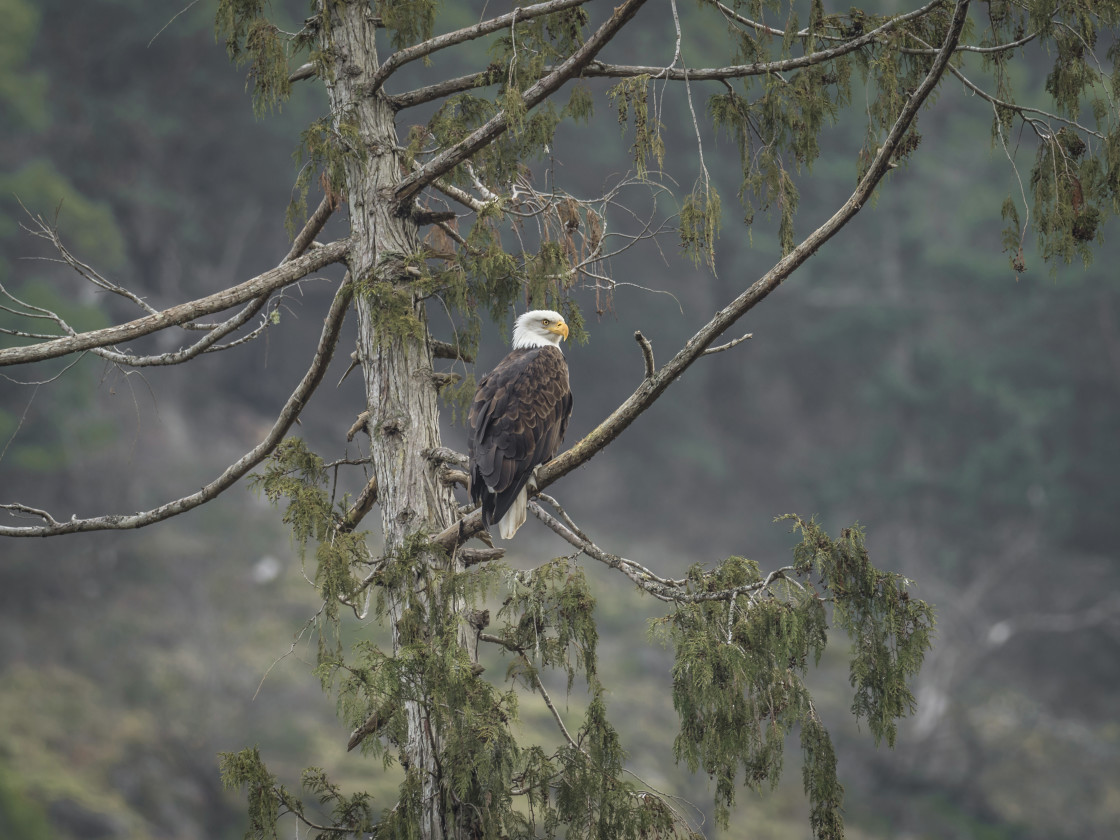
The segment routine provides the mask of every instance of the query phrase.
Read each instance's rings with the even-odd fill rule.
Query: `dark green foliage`
[[[810,707],[810,714],[802,721],[800,734],[803,753],[802,777],[804,788],[811,804],[810,815],[810,825],[814,837],[830,840],[839,840],[844,837],[842,820],[843,788],[838,781],[835,753],[830,736],[814,711]]]
[[[637,790],[624,780],[622,763],[624,755],[616,732],[607,720],[601,689],[595,692],[577,739],[582,748],[571,745],[561,751],[557,761],[563,769],[556,793],[556,810],[551,819],[563,827],[563,837],[602,840],[614,838],[656,838],[685,836],[667,805],[657,797]],[[546,823],[545,837],[556,837],[555,824]]]
[[[257,748],[246,748],[237,753],[220,753],[220,764],[223,784],[229,789],[247,788],[249,827],[245,835],[246,839],[274,840],[278,837],[277,828],[280,802],[277,780],[265,767]]]
[[[715,260],[715,244],[721,224],[721,202],[718,194],[711,185],[698,184],[682,204],[679,217],[679,224],[681,244],[694,263],[698,263],[702,260],[714,268]]]
[[[266,3],[262,0],[220,0],[216,18],[216,35],[224,38],[228,54],[240,66],[249,64],[249,80],[252,85],[254,109],[258,115],[277,106],[288,98],[291,92],[288,64],[288,40],[264,14]]]
[[[307,215],[307,194],[314,178],[319,178],[324,189],[338,197],[344,193],[346,179],[345,168],[348,158],[352,156],[363,161],[366,153],[361,147],[356,128],[352,119],[339,118],[334,120],[323,118],[312,123],[301,135],[301,142],[294,155],[300,167],[292,192],[292,198],[287,210],[286,223],[290,236]]]
[[[985,40],[995,43],[1021,37],[1025,31],[1037,32],[1051,63],[1044,85],[1054,104],[1056,115],[1000,105],[992,133],[1006,147],[1017,117],[1037,137],[1037,150],[1028,185],[1041,256],[1053,266],[1058,259],[1067,263],[1077,258],[1088,264],[1093,254],[1089,244],[1098,239],[1101,224],[1120,210],[1120,157],[1117,153],[1120,119],[1115,106],[1120,76],[1120,52],[1114,42],[1105,55],[1112,64],[1111,73],[1091,53],[1103,31],[1120,24],[1120,2],[1079,0],[1069,4],[1035,3],[1025,11],[1003,4],[998,15],[990,15],[991,36]],[[1015,270],[1025,269],[1016,232],[1020,217],[1008,213],[1005,205],[1004,216],[1010,223],[1003,236]],[[1009,59],[986,61],[998,80],[998,95],[1006,102],[1015,101],[1003,64]]]
[[[918,671],[931,642],[934,620],[932,607],[911,597],[906,587],[911,583],[899,575],[878,570],[871,564],[864,542],[862,529],[857,526],[844,529],[839,540],[832,541],[816,523],[793,516],[785,516],[803,536],[794,553],[797,572],[803,575],[817,574],[831,593],[834,623],[847,632],[852,641],[850,680],[856,691],[851,711],[858,717],[866,717],[876,742],[883,738],[893,747],[897,729],[896,720],[913,712],[916,703],[907,683]]]
[[[337,655],[339,642],[337,630],[340,604],[354,595],[360,584],[356,569],[369,560],[364,533],[338,529],[349,501],[336,502],[327,491],[327,474],[321,458],[308,450],[299,438],[287,438],[273,451],[264,473],[251,476],[252,486],[262,492],[273,505],[287,500],[282,521],[290,527],[304,563],[309,543],[314,544],[316,565],[315,581],[324,600],[321,626],[333,631],[335,643],[332,655]],[[320,658],[329,655],[321,632],[320,637]]]
[[[309,818],[302,800],[288,791],[266,767],[256,747],[235,753],[220,753],[220,763],[223,783],[229,790],[246,786],[249,810],[249,827],[244,836],[248,840],[276,840],[279,836],[277,824],[280,817],[290,813],[312,830],[307,836],[322,840],[344,833],[357,834],[375,829],[374,813],[368,795],[360,793],[347,796],[318,768],[308,768],[303,774],[302,785],[318,802],[330,821],[329,828],[320,825]]]
[[[377,0],[375,4],[376,11],[385,26],[390,32],[393,45],[397,50],[432,37],[438,3],[433,0]]]
[[[693,771],[704,770],[715,782],[716,819],[726,827],[741,771],[744,783],[757,790],[777,783],[782,771],[785,738],[799,726],[804,756],[803,781],[810,804],[815,838],[842,837],[842,789],[837,778],[835,753],[803,680],[810,663],[818,663],[827,642],[826,602],[833,606],[833,622],[852,638],[851,681],[856,690],[853,713],[867,719],[877,742],[883,736],[893,745],[897,718],[912,712],[913,698],[906,683],[916,673],[931,639],[932,609],[909,596],[900,577],[877,570],[870,564],[859,528],[845,529],[839,540],[833,541],[815,523],[789,516],[803,535],[789,577],[776,573],[764,581],[755,563],[734,556],[709,573],[696,566],[689,572],[689,597],[653,628],[676,648],[673,697],[682,725],[674,745],[676,757]]]
[[[608,97],[613,103],[617,111],[619,124],[624,130],[629,120],[633,119],[635,138],[631,151],[639,177],[646,177],[652,168],[660,169],[664,162],[665,148],[662,136],[662,126],[658,118],[650,115],[650,76],[640,75],[622,81],[608,91]]]
[[[562,668],[566,673],[569,692],[577,675],[594,678],[596,674],[596,648],[598,636],[593,614],[595,601],[582,568],[561,557],[530,571],[511,574],[507,583],[510,593],[499,615],[507,618],[501,636],[524,652],[528,660],[535,660],[542,668]],[[511,673],[520,673],[521,664],[511,663]]]

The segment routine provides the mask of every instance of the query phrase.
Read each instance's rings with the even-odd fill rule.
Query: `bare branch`
[[[157,310],[133,292],[109,280],[87,264],[77,259],[68,249],[61,240],[56,229],[39,215],[34,216],[24,208],[28,215],[33,217],[37,230],[20,223],[23,230],[52,244],[61,259],[31,258],[55,262],[61,262],[69,266],[81,276],[97,287],[101,289],[125,298],[149,314],[156,314]]]
[[[93,347],[92,352],[112,363],[132,367],[167,366],[186,362],[205,352],[226,349],[236,344],[217,345],[217,342],[242,326],[258,313],[268,300],[268,295],[263,295],[248,304],[234,316],[220,324],[191,346],[178,351],[155,355],[139,356],[102,347]],[[77,332],[67,329],[72,336],[78,336]]]
[[[434,449],[426,451],[424,454],[432,463],[444,463],[465,466],[468,464],[468,456],[445,447],[439,447]]]
[[[318,248],[304,256],[283,264],[245,282],[200,299],[177,305],[148,316],[121,325],[56,339],[37,344],[0,350],[0,366],[4,366],[45,360],[85,350],[112,345],[131,340],[245,303],[296,282],[312,272],[343,259],[350,249],[349,240],[340,240]]]
[[[144,512],[128,515],[109,515],[84,519],[73,518],[64,522],[58,522],[45,513],[19,505],[4,505],[5,509],[32,513],[46,519],[47,525],[24,527],[0,526],[0,536],[39,537],[90,531],[136,529],[164,520],[192,509],[214,498],[234,484],[272,452],[299,415],[307,401],[320,383],[334,354],[342,324],[353,294],[353,284],[347,275],[335,296],[328,312],[312,364],[281,410],[271,430],[259,444],[226,469],[221,475],[195,493]]]
[[[732,604],[740,595],[749,595],[752,602],[762,597],[771,596],[771,586],[781,579],[790,585],[800,587],[800,583],[794,579],[795,570],[793,566],[784,566],[769,573],[765,579],[726,589],[689,591],[689,579],[669,579],[660,577],[641,564],[605,551],[589,539],[560,508],[557,509],[566,522],[562,523],[545,511],[536,501],[529,503],[529,510],[548,527],[584,554],[624,574],[644,591],[665,602],[682,604],[715,601],[727,601]]]
[[[496,84],[500,78],[493,67],[486,70],[449,79],[401,94],[387,96],[394,109],[401,110],[465,91]]]
[[[1103,134],[1080,124],[1077,121],[1035,108],[1021,105],[999,99],[985,91],[966,77],[959,69],[951,65],[947,68],[968,90],[995,106],[1014,112],[1043,140],[1050,140],[1053,132],[1048,122],[1051,121],[1067,125],[1089,136],[1104,140]]]
[[[301,230],[295,237],[289,251],[281,262],[283,264],[294,260],[306,251],[341,204],[339,197],[328,192],[322,199]]]
[[[647,0],[624,0],[613,12],[610,18],[570,57],[523,92],[522,96],[526,109],[533,108],[571,78],[580,73],[594,57],[634,15]],[[396,187],[395,196],[398,207],[405,205],[421,190],[505,132],[508,127],[508,117],[504,109],[462,141],[437,155],[422,167],[402,180]]]
[[[748,333],[725,344],[710,348],[704,351],[702,355],[711,355],[728,350],[749,339],[753,338],[753,334]]]
[[[378,69],[369,85],[369,94],[375,94],[394,71],[405,64],[443,49],[496,32],[514,24],[519,20],[527,20],[583,4],[590,0],[550,0],[535,5],[516,8],[514,11],[453,32],[431,38],[414,46],[399,50],[388,57]]]
[[[266,305],[271,293],[267,293],[253,300],[239,312],[222,323],[209,325],[183,324],[184,328],[206,328],[208,333],[193,345],[174,352],[142,356],[101,347],[93,348],[92,352],[113,364],[134,367],[168,366],[184,363],[203,353],[225,350],[244,344],[260,335],[270,322],[266,319],[253,331],[225,345],[217,344],[221,339],[237,330],[257,314]],[[40,218],[36,219],[44,232],[34,234],[49,239],[67,262],[80,274],[99,286],[121,294],[135,301],[151,314],[157,314],[156,310],[128,291],[109,282],[89,266],[76,260],[63,245],[56,232]],[[339,204],[330,196],[325,196],[316,210],[296,237],[291,248],[280,265],[289,262],[302,254],[311,244]],[[79,334],[55,313],[18,301],[22,305],[43,314],[25,313],[25,317],[48,318],[55,321],[66,334],[72,337]],[[59,336],[31,336],[23,334],[27,337],[37,337],[51,340]],[[0,291],[13,300],[13,296],[0,286]]]
[[[55,527],[60,525],[51,514],[43,510],[18,503],[0,504],[0,509],[7,510],[13,514],[20,513],[40,518],[46,522],[48,527]]]
[[[463,566],[468,568],[474,565],[499,559],[505,555],[506,551],[504,548],[489,547],[491,548],[460,548],[457,553],[458,558],[462,561]]]
[[[307,62],[291,73],[288,80],[290,84],[315,77],[317,74],[314,62]]]
[[[635,331],[634,337],[641,348],[643,354],[645,367],[645,373],[644,378],[649,379],[653,377],[655,373],[655,361],[652,346],[648,339],[643,335],[641,331]]]

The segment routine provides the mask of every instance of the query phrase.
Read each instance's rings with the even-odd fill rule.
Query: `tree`
[[[706,169],[694,92],[711,86],[708,113],[740,148],[747,226],[758,208],[775,212],[784,255],[658,369],[649,341],[637,334],[646,372],[636,391],[591,433],[540,471],[542,491],[604,449],[699,359],[737,344],[715,342],[840,230],[872,197],[881,179],[918,150],[917,114],[944,81],[953,78],[993,110],[993,139],[1014,164],[1013,132],[1029,129],[1038,146],[1031,177],[1003,208],[1012,268],[1024,268],[1023,241],[1033,214],[1043,257],[1086,258],[1104,220],[1116,211],[1120,178],[1115,73],[1109,80],[1093,50],[1120,14],[1117,4],[1076,4],[1049,9],[990,4],[985,23],[968,23],[968,3],[933,2],[899,16],[828,15],[818,2],[770,27],[761,6],[707,2],[686,18],[674,3],[658,6],[676,24],[677,46],[664,67],[606,64],[597,56],[623,43],[645,1],[628,0],[613,8],[578,0],[531,4],[436,36],[436,6],[427,2],[322,2],[295,36],[279,31],[256,0],[222,0],[217,25],[234,60],[247,63],[260,110],[279,104],[293,84],[320,79],[329,97],[329,114],[304,133],[300,193],[319,175],[325,194],[279,267],[232,288],[107,329],[79,332],[58,313],[9,296],[10,309],[57,327],[57,336],[23,328],[0,359],[6,366],[89,351],[128,368],[177,364],[261,334],[274,319],[239,333],[269,308],[275,292],[336,261],[347,265],[305,376],[263,441],[198,492],[142,513],[67,520],[15,501],[4,508],[40,522],[3,526],[5,536],[40,536],[141,527],[209,502],[267,460],[253,481],[284,510],[298,542],[314,554],[322,594],[320,675],[337,694],[356,746],[406,768],[400,801],[377,818],[366,795],[345,793],[313,770],[303,780],[325,807],[331,823],[323,826],[250,750],[225,757],[226,779],[248,787],[253,830],[270,837],[283,809],[322,832],[430,837],[551,834],[617,836],[691,832],[662,796],[627,779],[596,666],[593,596],[579,568],[563,557],[524,573],[501,569],[501,549],[467,544],[481,531],[478,514],[459,510],[454,493],[461,457],[441,446],[437,408],[441,392],[453,405],[471,394],[470,380],[457,384],[433,360],[471,360],[485,311],[501,320],[517,302],[559,307],[579,334],[581,300],[610,298],[610,256],[658,233],[655,223],[630,228],[616,217],[617,191],[593,201],[534,185],[533,165],[550,151],[559,121],[586,117],[603,78],[615,81],[605,94],[634,134],[634,183],[654,183],[666,155],[658,103],[667,89],[679,89],[694,117],[699,177],[678,210],[681,245],[694,259],[714,266],[722,205]],[[785,734],[799,727],[815,836],[839,836],[841,794],[831,742],[801,679],[825,646],[827,617],[852,636],[853,711],[891,744],[895,720],[913,707],[907,684],[929,643],[932,610],[908,594],[905,580],[872,567],[857,526],[832,539],[809,519],[789,519],[803,537],[791,564],[765,572],[742,557],[671,580],[600,546],[543,494],[533,513],[580,552],[620,572],[672,609],[658,629],[675,648],[674,702],[682,718],[675,757],[715,778],[718,814],[726,820],[740,772],[752,787],[777,778]],[[325,374],[348,311],[356,311],[367,403],[356,427],[370,436],[369,479],[354,499],[332,499],[323,460],[287,434]],[[821,131],[849,104],[855,77],[866,82],[867,139],[857,158],[858,185],[831,217],[798,243],[794,234],[798,176],[819,157]],[[518,744],[511,731],[518,697],[478,672],[480,643],[508,652],[512,681],[540,695],[556,718],[560,747]],[[1015,103],[1010,68],[1036,42],[1053,49],[1052,113]],[[591,702],[575,735],[556,710],[540,673],[553,668],[587,682]],[[687,23],[724,28],[729,65],[689,68],[681,47]],[[177,352],[137,356],[117,345],[178,326],[201,330],[202,338]],[[343,606],[379,618],[391,633],[388,645],[342,643]],[[454,77],[436,70],[401,92],[387,91],[416,65],[458,47],[473,72]],[[147,304],[72,255],[50,223],[39,218],[35,227],[83,277],[143,308]],[[329,216],[345,203],[350,235],[328,245],[313,243]],[[442,342],[428,322],[429,305],[451,309],[457,329]],[[962,69],[975,52],[992,78],[991,93]],[[496,591],[507,597],[494,632],[483,599]],[[375,504],[381,511],[380,540],[357,531]],[[404,115],[434,107],[427,122],[401,138]],[[235,313],[215,325],[199,319],[232,309]]]

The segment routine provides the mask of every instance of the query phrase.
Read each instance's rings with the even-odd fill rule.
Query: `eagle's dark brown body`
[[[567,366],[562,352],[554,345],[513,350],[480,382],[469,416],[471,431],[469,442],[471,499],[481,505],[484,526],[500,522],[511,508],[516,506],[536,466],[549,460],[555,455],[565,434],[572,408]],[[501,537],[509,539],[524,520],[524,500],[520,500],[520,522],[501,524]]]

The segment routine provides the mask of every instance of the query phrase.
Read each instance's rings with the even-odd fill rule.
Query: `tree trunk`
[[[411,537],[437,532],[455,520],[456,504],[452,490],[441,482],[424,453],[440,445],[437,395],[423,304],[406,269],[406,258],[420,251],[419,227],[409,215],[394,214],[391,198],[403,172],[394,112],[381,91],[371,96],[366,91],[377,66],[374,19],[368,2],[347,1],[330,3],[331,27],[320,36],[328,67],[327,85],[335,129],[352,144],[356,128],[358,150],[347,149],[345,172],[352,241],[348,268],[356,283],[355,297],[359,326],[359,354],[365,374],[370,445],[384,532],[384,556],[403,557]],[[409,731],[401,759],[421,788],[420,836],[426,840],[439,840],[458,831],[444,823],[446,793],[437,757],[441,735],[429,724],[424,697],[405,703]],[[394,653],[400,649],[399,624],[402,612],[410,606],[414,615],[426,616],[429,602],[421,586],[403,598],[393,598]],[[446,564],[445,558],[424,550],[409,562]],[[411,330],[402,328],[410,316],[416,319]],[[387,299],[403,309],[387,306]]]

